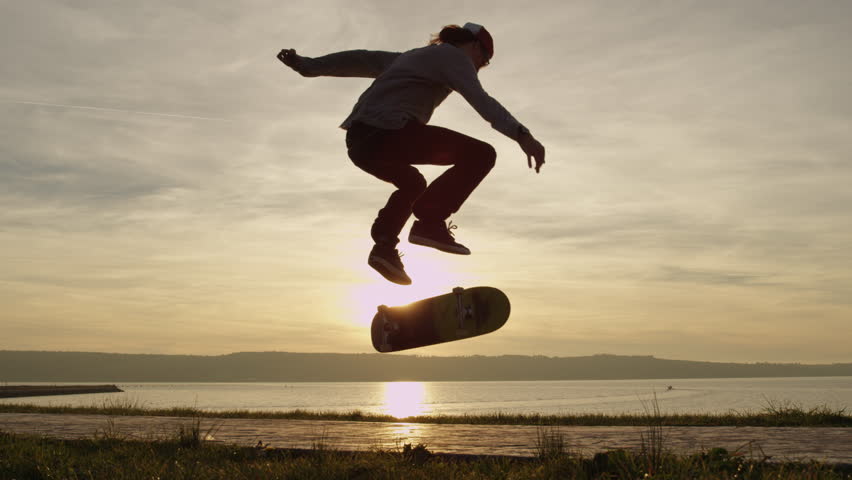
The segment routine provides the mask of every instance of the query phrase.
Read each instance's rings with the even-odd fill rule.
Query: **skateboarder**
[[[495,164],[496,153],[492,145],[445,128],[427,125],[435,109],[453,91],[458,92],[495,129],[518,142],[525,154],[530,168],[534,158],[536,174],[544,163],[545,149],[500,103],[486,93],[478,80],[478,71],[489,63],[494,53],[494,42],[488,31],[480,25],[468,23],[461,27],[454,25],[446,26],[428,45],[402,53],[396,52],[357,50],[339,52],[315,58],[300,56],[292,49],[284,49],[277,55],[280,61],[305,77],[327,76],[375,78],[341,126],[345,130],[348,155],[356,166],[397,188],[380,211],[371,228],[371,235],[375,243],[367,263],[391,282],[404,285],[411,283],[397,252],[398,237],[412,212],[416,218],[409,235],[409,242],[455,254],[468,255],[470,250],[456,241],[452,232],[457,226],[445,222],[455,213]],[[452,166],[429,185],[413,164],[447,165]]]

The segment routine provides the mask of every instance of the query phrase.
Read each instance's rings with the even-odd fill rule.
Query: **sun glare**
[[[420,382],[390,382],[385,384],[384,403],[383,409],[385,413],[393,416],[399,418],[421,415],[425,413],[426,409],[424,404],[426,395],[425,385]]]
[[[371,280],[353,286],[350,292],[350,307],[353,314],[352,321],[360,325],[369,326],[379,305],[396,306],[405,305],[426,298],[449,293],[457,286],[471,287],[474,280],[470,275],[458,271],[469,258],[452,256],[420,247],[406,247],[406,251],[412,252],[403,258],[406,270],[413,281],[411,285],[405,286],[393,284],[382,278],[359,258],[359,273],[363,273],[363,278]]]

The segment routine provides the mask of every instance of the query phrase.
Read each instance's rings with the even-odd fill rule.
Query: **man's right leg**
[[[390,196],[386,204],[379,212],[371,228],[371,235],[375,244],[368,258],[368,264],[390,281],[399,284],[407,285],[412,282],[405,272],[396,246],[399,242],[399,234],[412,213],[412,206],[427,188],[427,182],[421,173],[414,167],[401,161],[394,155],[390,155],[384,144],[386,137],[394,135],[394,131],[374,130],[366,141],[359,143],[348,135],[349,155],[355,165],[380,179],[392,184],[397,188]],[[350,134],[357,133],[350,130]]]
[[[366,171],[381,179],[393,184],[398,189],[390,195],[385,206],[380,209],[371,229],[371,236],[377,244],[384,244],[395,247],[399,242],[399,235],[412,213],[412,208],[414,204],[427,188],[427,183],[424,177],[415,167],[405,164],[379,164],[381,165],[359,166]]]
[[[371,235],[375,244],[368,258],[368,264],[390,281],[402,285],[407,285],[412,283],[405,271],[396,247],[399,241],[399,234],[410,216],[413,204],[426,188],[426,181],[416,168],[407,165],[403,165],[409,169],[408,173],[399,172],[389,181],[397,187],[396,191],[391,194],[384,208],[380,210],[371,228]]]

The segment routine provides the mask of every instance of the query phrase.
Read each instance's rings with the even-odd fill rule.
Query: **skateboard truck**
[[[389,318],[388,312],[389,308],[385,305],[378,306],[378,311],[381,315],[382,321],[382,341],[379,347],[379,352],[387,352],[392,351],[392,346],[389,341],[389,338],[392,333],[399,330],[399,326],[396,322],[392,322]]]
[[[458,323],[457,334],[466,335],[469,333],[466,327],[465,320],[473,319],[473,305],[464,305],[462,295],[465,289],[462,287],[455,287],[452,292],[456,295],[457,307],[457,315]]]

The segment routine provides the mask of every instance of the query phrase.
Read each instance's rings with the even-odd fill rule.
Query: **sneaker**
[[[448,226],[442,221],[426,223],[418,220],[414,222],[409,235],[409,243],[435,248],[444,252],[462,255],[470,255],[470,250],[463,245],[456,242],[452,231],[458,227],[450,222]]]
[[[410,285],[412,282],[406,273],[403,265],[400,259],[402,255],[394,248],[375,245],[370,253],[368,260],[368,264],[389,281],[401,285]]]

